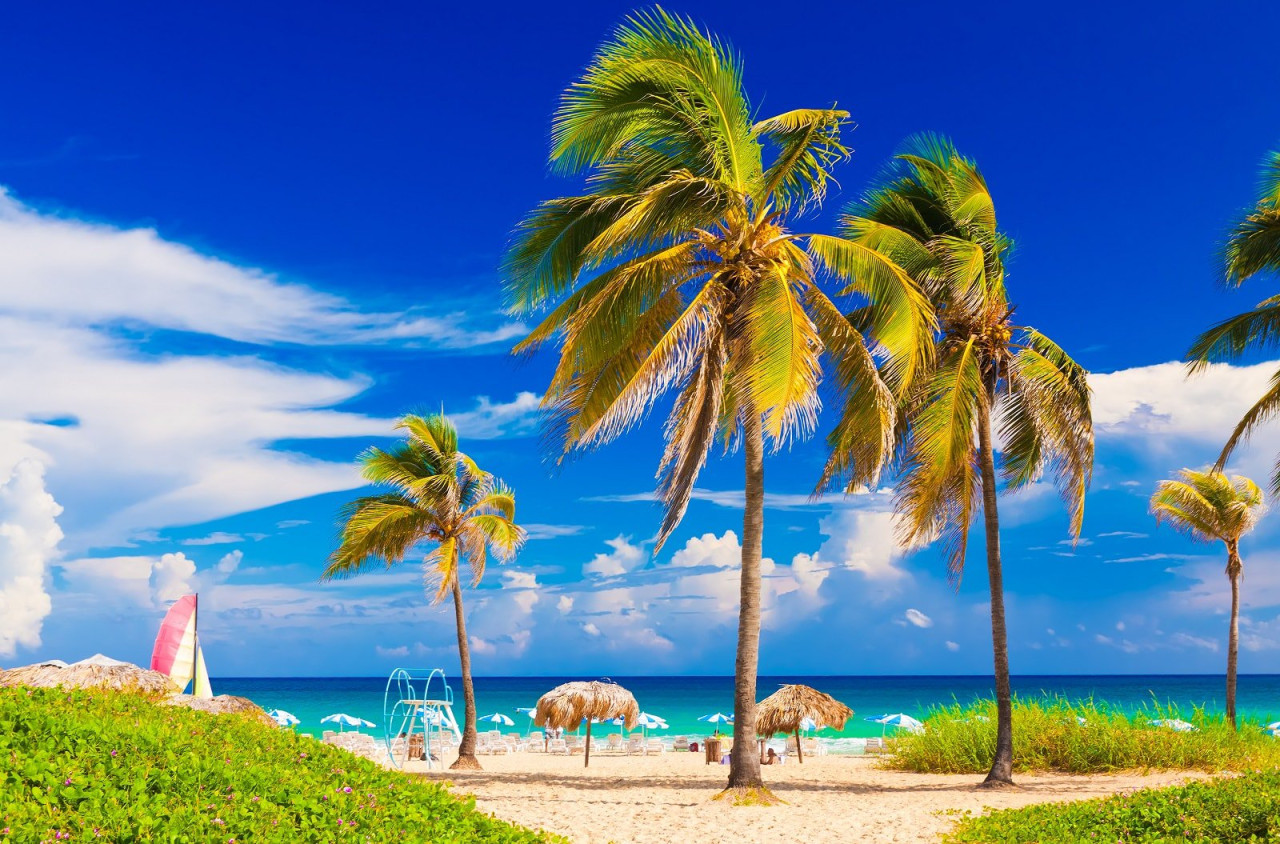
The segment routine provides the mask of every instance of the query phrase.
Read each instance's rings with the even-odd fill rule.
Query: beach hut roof
[[[756,731],[758,735],[765,736],[781,733],[793,733],[799,729],[801,721],[807,718],[813,719],[817,724],[842,729],[849,718],[854,714],[852,709],[824,693],[806,685],[785,685],[758,704]]]
[[[246,698],[229,695],[219,695],[209,698],[203,698],[185,694],[175,693],[159,701],[161,706],[180,706],[217,715],[228,714],[237,715],[275,727],[279,725],[259,705]]]
[[[0,671],[0,687],[17,686],[44,688],[62,687],[67,689],[86,688],[105,688],[115,690],[127,690],[158,694],[175,692],[173,682],[164,674],[144,669],[130,663],[116,661],[98,654],[80,662],[62,667],[47,662]]]
[[[639,717],[639,708],[633,694],[616,683],[598,681],[566,683],[551,690],[539,699],[535,715],[535,724],[540,727],[549,727],[555,729],[576,729],[587,719],[608,720],[622,718],[627,729],[634,729]]]

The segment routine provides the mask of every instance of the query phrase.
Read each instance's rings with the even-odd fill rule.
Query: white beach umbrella
[[[718,736],[719,724],[724,724],[733,725],[733,717],[717,712],[710,714],[698,717],[698,721],[716,725],[716,732]]]
[[[504,726],[513,726],[514,722],[507,715],[500,713],[493,713],[489,715],[478,717],[476,721],[496,724]]]
[[[900,729],[915,733],[923,732],[923,723],[911,716],[901,713],[893,713],[865,719],[868,721],[882,724],[887,727],[891,726]]]
[[[801,730],[806,731],[806,732],[815,730],[819,727],[813,718],[806,717],[801,720],[799,725]]]
[[[1192,724],[1180,719],[1158,719],[1148,722],[1153,726],[1164,727],[1179,732],[1194,731],[1198,729]]]
[[[340,731],[343,726],[364,727],[373,728],[376,724],[363,719],[343,713],[339,713],[329,715],[321,719],[321,723],[335,723],[339,725]]]
[[[266,714],[280,726],[285,727],[299,724],[299,719],[291,713],[280,709],[273,709]]]

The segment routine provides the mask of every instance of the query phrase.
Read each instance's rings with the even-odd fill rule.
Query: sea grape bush
[[[58,841],[268,842],[396,841],[471,842],[526,844],[561,840],[509,824],[477,811],[472,800],[459,799],[439,785],[389,771],[306,737],[234,716],[156,706],[140,696],[118,692],[0,689],[0,843]]]
[[[1015,700],[1013,711],[1016,738],[1015,771],[1045,771],[1093,773],[1141,769],[1227,770],[1242,771],[1280,766],[1280,741],[1263,732],[1260,725],[1242,721],[1238,732],[1223,718],[1198,709],[1181,717],[1176,708],[1156,705],[1131,713],[1088,700],[1075,702],[1057,698]],[[903,734],[894,741],[895,752],[884,764],[897,769],[933,773],[981,773],[989,770],[994,752],[996,730],[994,701],[934,708],[926,717],[922,734]],[[1183,733],[1150,725],[1152,720],[1181,718],[1196,725],[1197,730]]]
[[[951,844],[978,842],[1074,844],[1078,842],[1117,844],[1153,844],[1157,842],[1182,842],[1186,844],[1220,844],[1224,842],[1280,842],[1280,772],[1273,770],[1243,774],[1174,788],[1145,790],[1127,795],[1063,804],[1048,804],[994,812],[986,816],[964,819],[945,840]]]

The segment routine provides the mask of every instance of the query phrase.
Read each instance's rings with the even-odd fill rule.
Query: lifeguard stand
[[[384,723],[386,747],[392,766],[402,769],[416,743],[413,737],[421,735],[422,757],[430,769],[440,763],[438,751],[442,750],[441,730],[451,730],[460,743],[461,733],[452,710],[453,694],[442,669],[410,669],[396,668],[389,677],[384,697]]]

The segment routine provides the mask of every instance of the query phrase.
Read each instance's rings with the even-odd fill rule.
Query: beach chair
[[[884,754],[887,750],[885,739],[881,737],[865,739],[864,754]]]
[[[623,740],[621,735],[617,733],[610,733],[607,737],[606,747],[605,749],[612,752],[615,751],[621,751],[623,748]]]
[[[822,756],[827,754],[827,748],[814,737],[806,737],[803,742],[803,747],[804,755],[813,757]]]
[[[659,738],[653,738],[648,740],[645,746],[645,756],[649,753],[661,754],[666,752],[665,744]]]
[[[543,731],[535,731],[530,733],[525,743],[526,751],[537,752],[543,752],[546,748],[546,742]]]
[[[643,736],[632,736],[629,740],[626,749],[627,755],[644,755],[645,749]]]
[[[687,752],[689,749],[689,740],[687,736],[676,736],[674,740],[673,749],[675,751],[683,751]]]
[[[575,735],[569,735],[564,739],[570,755],[584,752],[585,748],[582,737]]]
[[[547,752],[550,754],[558,754],[569,755],[570,751],[565,739],[561,738],[559,739],[552,739],[548,741]]]
[[[796,737],[792,734],[787,737],[783,755],[788,757],[797,756],[799,752],[799,748]]]

